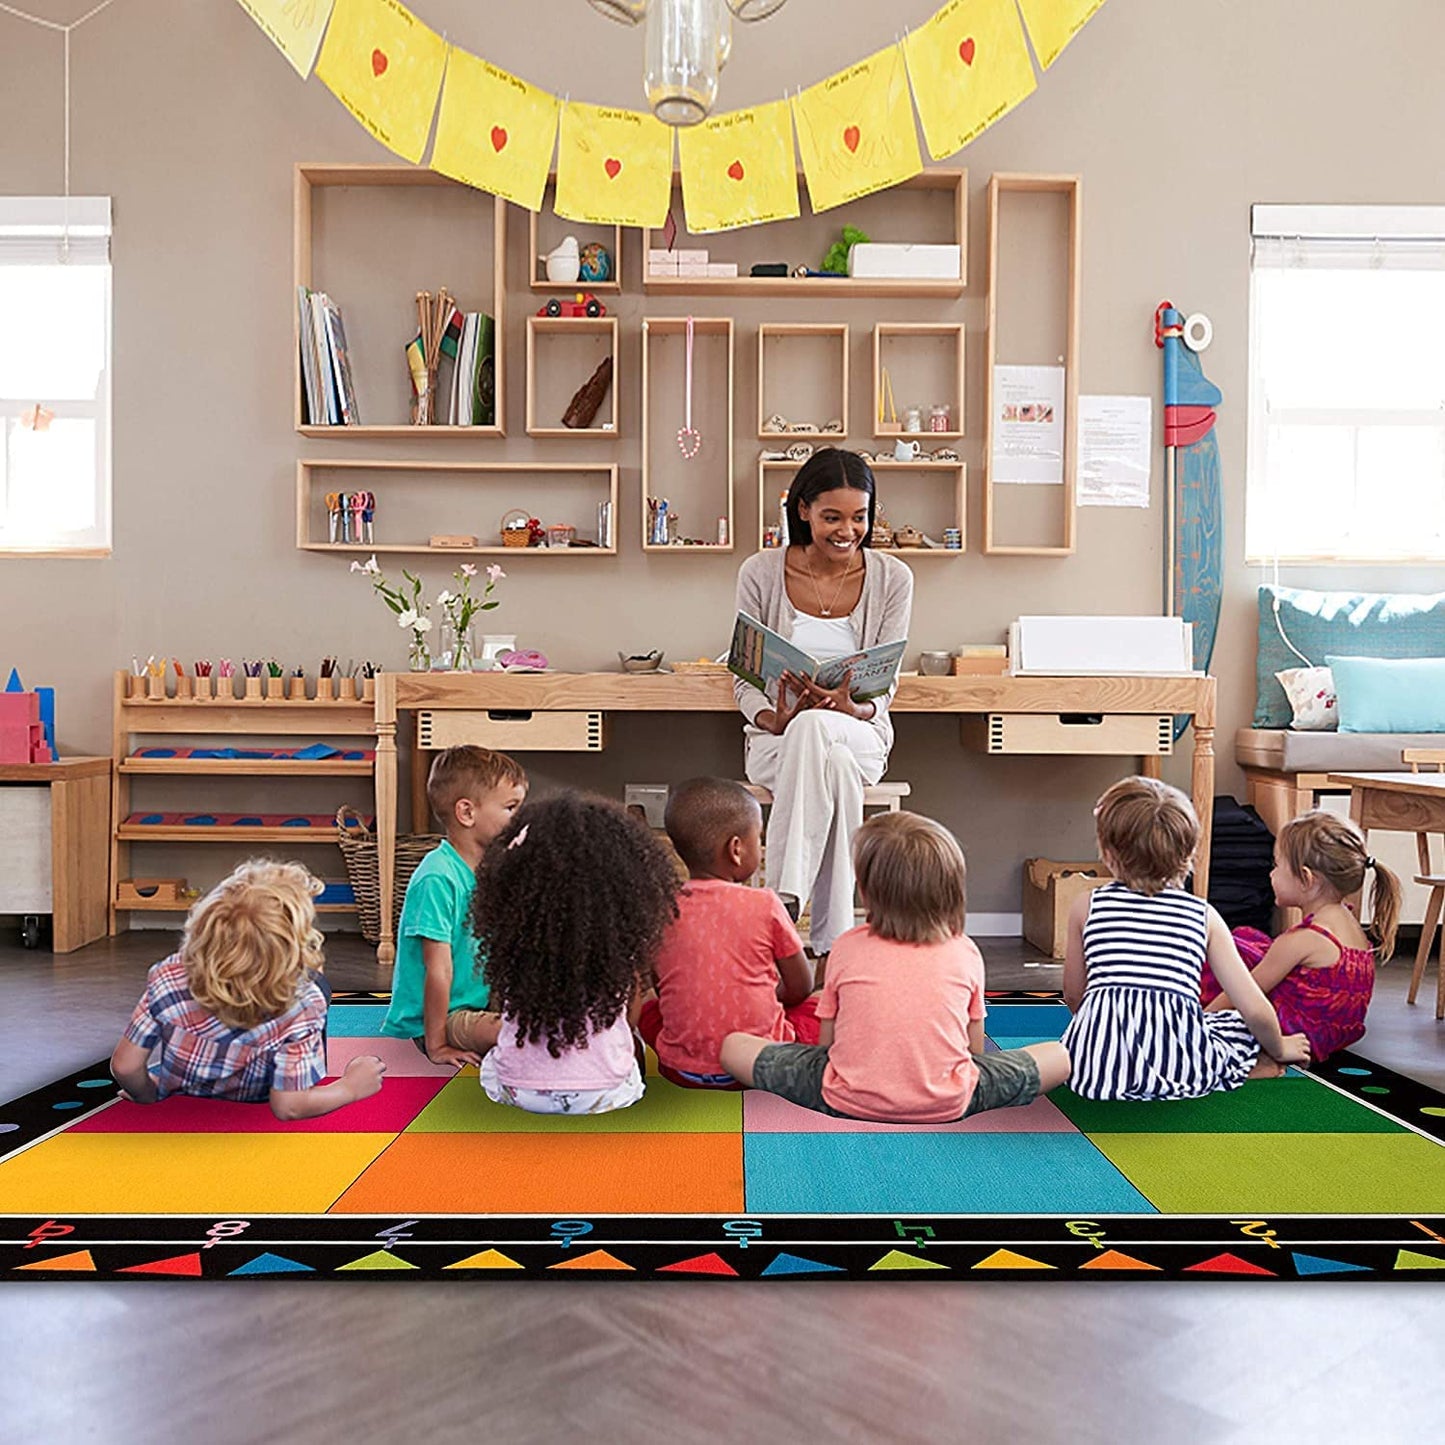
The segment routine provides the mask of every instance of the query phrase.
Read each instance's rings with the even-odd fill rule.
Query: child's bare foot
[[[1262,1052],[1247,1076],[1247,1080],[1274,1078],[1282,1077],[1286,1071],[1286,1066]]]
[[[814,957],[814,992],[819,991],[824,987],[826,979],[826,970],[829,954],[825,952]]]

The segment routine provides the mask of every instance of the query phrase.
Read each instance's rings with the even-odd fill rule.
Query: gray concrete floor
[[[1433,1283],[1027,1285],[1018,1282],[753,1286],[489,1283],[484,1286],[276,1281],[239,1289],[222,1285],[0,1284],[0,1441],[150,1443],[160,1435],[217,1442],[451,1440],[675,1442],[754,1441],[771,1436],[853,1441],[910,1441],[1233,1442],[1321,1438],[1372,1443],[1435,1440],[1443,1418],[1435,1341],[1445,1323],[1445,1290]],[[63,958],[27,952],[0,930],[0,1099],[16,1096],[109,1053],[150,964],[173,942],[166,934],[134,933]],[[1406,1007],[1404,960],[1382,971],[1362,1054],[1445,1090],[1445,1031],[1428,1007]],[[982,940],[992,987],[1058,987],[1059,970],[1017,940]],[[327,970],[338,989],[385,986],[360,940],[333,939]]]

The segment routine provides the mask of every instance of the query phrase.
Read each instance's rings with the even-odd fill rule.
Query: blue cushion
[[[1289,702],[1274,673],[1302,665],[1281,634],[1281,630],[1312,665],[1324,665],[1326,655],[1383,659],[1438,657],[1445,653],[1445,593],[1432,594],[1324,592],[1267,585],[1260,587],[1257,659],[1257,702],[1253,726],[1261,728],[1288,728],[1293,718]],[[1277,598],[1280,607],[1277,622],[1273,605]]]
[[[1328,656],[1327,665],[1332,669],[1338,700],[1340,733],[1445,733],[1445,657],[1404,659]]]

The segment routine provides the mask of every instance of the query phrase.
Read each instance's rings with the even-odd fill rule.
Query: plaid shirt
[[[265,1101],[271,1090],[300,1091],[320,1083],[325,1075],[324,1031],[327,1008],[321,989],[309,978],[301,985],[296,1002],[283,1013],[246,1030],[228,1027],[194,1000],[180,955],[173,955],[149,969],[146,989],[125,1031],[125,1039],[146,1050],[160,1043],[159,1059],[151,1066],[160,1099],[178,1093],[244,1102]]]

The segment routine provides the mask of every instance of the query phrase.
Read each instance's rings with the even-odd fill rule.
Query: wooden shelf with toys
[[[844,323],[764,323],[758,329],[758,436],[761,440],[818,438],[827,444],[834,444],[846,435],[849,376],[849,326]]]
[[[359,790],[350,786],[346,798],[329,797],[324,812],[290,812],[299,777],[369,779],[375,774],[373,678],[318,678],[316,695],[308,695],[305,676],[269,677],[168,676],[162,669],[147,676],[118,671],[113,678],[113,706],[109,929],[112,935],[129,912],[185,912],[198,894],[181,879],[129,877],[132,847],[139,844],[336,845],[336,802],[355,802]],[[174,811],[168,807],[133,811],[132,781],[139,776],[154,790],[157,778],[270,778],[280,785],[270,793],[289,810],[266,811],[267,796],[246,798],[259,808],[236,813]],[[355,912],[353,903],[319,903],[318,912]],[[291,744],[297,739],[311,740],[300,749]]]
[[[529,212],[528,252],[530,290],[542,293],[561,293],[582,290],[600,294],[621,292],[623,227],[588,227],[556,216],[552,205],[555,198],[555,173],[549,176],[541,212]],[[576,243],[575,249],[566,245],[569,239]]]
[[[362,557],[387,553],[592,558],[616,555],[618,465],[598,462],[506,462],[304,459],[297,464],[297,548]],[[332,524],[347,517],[347,509],[333,507],[332,499],[364,493],[376,518],[360,538]],[[404,516],[413,537],[387,540],[386,517]],[[406,488],[405,507],[389,501],[376,487]]]
[[[527,318],[526,429],[528,436],[546,438],[572,438],[598,436],[614,440],[619,433],[619,329],[616,317],[534,315]]]
[[[406,165],[301,163],[295,169],[293,217],[295,430],[304,436],[392,439],[420,437],[476,438],[505,436],[504,361],[507,203],[429,170]],[[407,347],[419,330],[419,309],[435,317],[443,285],[461,312],[491,315],[492,358],[490,370],[481,359],[474,369],[493,420],[476,425],[416,424]],[[305,293],[323,293],[346,318],[338,368],[347,380],[360,422],[318,423],[308,403],[308,370],[325,369],[318,350],[308,354],[301,299]],[[454,361],[444,364],[435,397],[440,415],[445,413]],[[440,334],[433,338],[433,377],[439,362]],[[320,380],[310,394],[325,395]]]
[[[931,167],[899,185],[848,203],[845,219],[877,243],[957,245],[959,262],[957,277],[795,275],[797,266],[818,268],[831,244],[838,240],[837,212],[815,215],[808,211],[806,179],[798,172],[801,217],[696,237],[678,224],[673,248],[661,248],[659,231],[642,229],[643,292],[683,297],[724,295],[809,297],[817,299],[918,298],[955,298],[962,295],[967,280],[967,170]],[[707,258],[678,264],[703,267],[702,274],[664,274],[653,270],[655,254],[703,255]],[[784,265],[787,274],[759,276],[748,274],[753,263]],[[674,174],[673,214],[681,217],[680,175]],[[708,267],[736,267],[736,275],[709,274]]]
[[[930,447],[938,440],[957,440],[965,435],[964,421],[965,369],[965,329],[961,323],[928,322],[924,323],[877,323],[872,330],[872,359],[873,435],[880,439],[913,435]]]
[[[966,465],[958,460],[922,458],[906,461],[879,458],[869,461],[879,485],[879,521],[875,522],[875,550],[884,551],[910,562],[923,559],[963,557],[966,549]],[[801,463],[796,459],[763,458],[759,462],[759,550],[767,550],[780,544],[783,529],[782,502],[793,475]],[[951,484],[946,489],[935,485],[923,490],[910,486],[900,495],[889,479],[911,479],[928,476],[946,477]],[[885,516],[908,519],[894,528],[882,520]],[[910,540],[900,547],[894,539],[902,533]],[[877,546],[878,537],[889,537],[889,545]],[[957,545],[949,545],[956,531]]]

